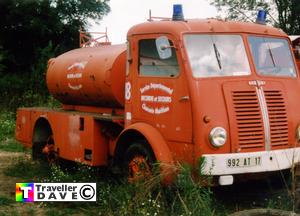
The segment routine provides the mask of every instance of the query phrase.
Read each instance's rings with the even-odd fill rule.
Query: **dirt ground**
[[[4,175],[4,170],[20,157],[24,157],[24,153],[6,152],[0,150],[0,199],[1,197],[0,204],[0,215],[26,215],[30,216],[35,215],[45,215],[43,209],[33,203],[21,203],[15,202],[15,191],[16,183],[22,182],[22,179],[8,176]],[[7,199],[9,201],[4,201]]]
[[[10,197],[15,196],[15,186],[19,179],[12,177],[6,176],[4,173],[5,168],[6,168],[17,158],[25,154],[23,153],[5,152],[1,152],[0,150],[0,196]]]

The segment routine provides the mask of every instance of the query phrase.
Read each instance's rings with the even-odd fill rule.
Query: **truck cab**
[[[199,166],[198,161],[205,159],[200,171],[206,175],[219,176],[219,184],[231,184],[235,174],[258,173],[276,171],[291,168],[292,164],[299,162],[300,120],[300,114],[296,111],[299,106],[299,75],[291,49],[291,45],[288,36],[278,29],[264,25],[252,23],[242,23],[211,19],[193,20],[149,22],[132,27],[128,34],[128,57],[125,91],[125,128],[138,123],[143,122],[158,130],[166,142],[174,160]],[[166,41],[162,51],[159,41]],[[164,51],[169,53],[167,58],[159,53]]]

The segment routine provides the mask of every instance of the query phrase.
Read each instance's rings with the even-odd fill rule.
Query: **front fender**
[[[158,161],[164,164],[173,164],[173,158],[170,150],[164,138],[158,130],[152,126],[148,124],[144,123],[136,123],[131,125],[122,132],[121,136],[129,130],[134,130],[138,132],[143,135],[148,142],[152,149],[155,156]]]

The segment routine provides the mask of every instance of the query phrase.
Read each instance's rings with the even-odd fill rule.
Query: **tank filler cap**
[[[184,21],[184,17],[183,13],[182,6],[181,4],[174,4],[173,7],[173,15],[172,20],[175,21]]]
[[[259,24],[265,25],[266,23],[266,18],[267,12],[265,10],[261,9],[259,9],[256,20],[256,23]]]

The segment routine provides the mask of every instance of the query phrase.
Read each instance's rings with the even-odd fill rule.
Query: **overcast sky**
[[[138,23],[146,22],[149,17],[149,11],[151,8],[152,16],[167,17],[172,17],[173,8],[173,4],[182,4],[183,8],[184,18],[209,18],[217,16],[217,11],[213,6],[209,5],[208,0],[110,0],[111,12],[100,22],[100,26],[98,25],[93,25],[90,30],[100,32],[105,31],[106,26],[107,27],[109,39],[113,44],[124,43],[126,40],[126,35],[129,28]]]

